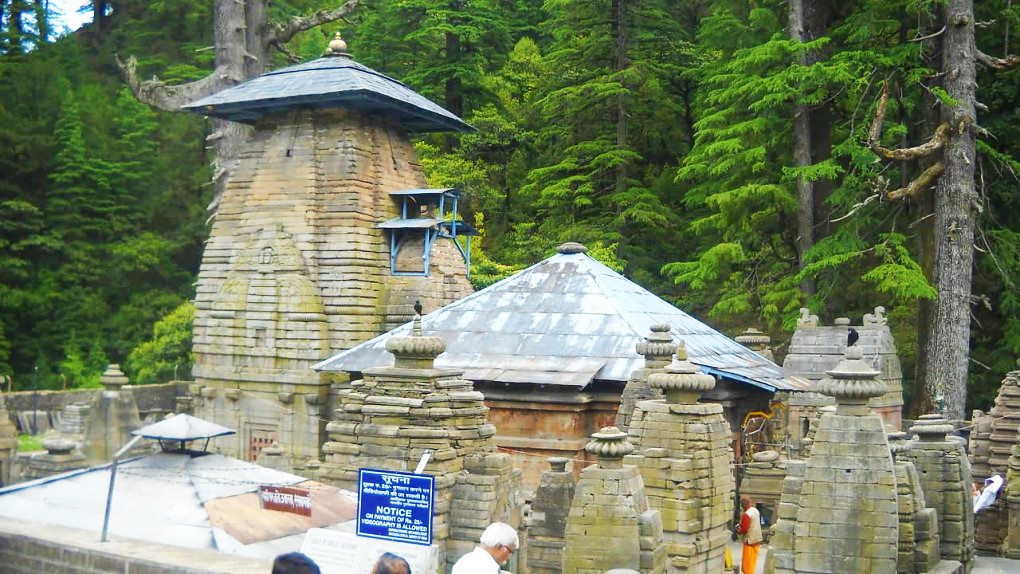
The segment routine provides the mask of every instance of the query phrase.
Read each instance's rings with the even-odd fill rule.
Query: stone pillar
[[[962,562],[968,572],[972,566],[974,555],[974,521],[971,471],[963,443],[946,436],[955,429],[941,414],[930,414],[921,416],[909,430],[919,437],[903,455],[912,459],[919,473],[927,504],[938,513],[941,558]]]
[[[446,349],[443,338],[422,335],[420,319],[416,319],[410,336],[389,338],[386,349],[395,356],[395,366],[366,369],[362,380],[354,381],[338,392],[339,406],[333,420],[325,427],[330,439],[321,447],[325,458],[320,479],[345,489],[356,490],[361,467],[411,472],[426,451],[433,453],[425,472],[435,477],[433,536],[439,548],[439,565],[450,564],[477,544],[481,532],[490,522],[501,521],[513,524],[519,494],[514,488],[519,485],[520,473],[510,467],[510,456],[497,452],[493,439],[496,429],[488,421],[482,393],[474,391],[471,382],[461,378],[462,372],[434,368],[434,359]],[[457,508],[451,511],[451,502],[457,498]]]
[[[573,472],[567,469],[569,459],[561,457],[553,457],[549,459],[551,469],[542,474],[531,505],[531,514],[526,520],[527,571],[533,574],[559,574],[562,570],[562,558],[567,517],[569,513],[576,486]]]
[[[927,507],[917,470],[911,459],[903,454],[910,448],[906,433],[896,432],[889,434],[890,449],[893,455],[896,475],[899,518],[899,549],[897,561],[897,572],[903,574],[912,574],[916,572],[928,572],[934,568],[939,561],[940,557],[937,513],[935,509]]]
[[[95,397],[90,405],[89,414],[83,450],[89,461],[96,463],[109,462],[115,453],[132,438],[131,432],[141,427],[141,423],[136,403],[131,392],[122,392],[122,387],[128,383],[128,379],[120,370],[118,364],[110,364],[100,379],[105,389]]]
[[[9,413],[6,408],[6,402],[2,393],[0,393],[0,487],[9,485],[12,481],[14,463],[17,453],[17,430],[10,418]]]
[[[896,572],[898,544],[898,513],[895,471],[881,416],[869,412],[868,400],[885,394],[885,384],[876,378],[880,373],[864,362],[861,347],[849,346],[839,364],[817,383],[817,391],[836,398],[836,412],[823,414],[819,422],[810,457],[805,461],[789,461],[773,540],[775,573],[867,572],[877,574]]]
[[[622,392],[620,404],[616,420],[616,426],[627,433],[636,406],[639,401],[662,398],[661,392],[649,385],[647,377],[650,373],[661,369],[668,365],[677,348],[677,344],[669,333],[669,326],[664,324],[650,326],[651,333],[643,340],[636,344],[636,352],[644,357],[644,367],[636,370],[632,373]]]
[[[993,507],[1006,506],[1005,519],[1005,534],[1001,549],[1002,555],[1011,559],[1020,559],[1020,434],[1012,449],[1012,453],[1008,463],[1008,470],[1004,487],[1004,492],[1000,492],[997,503]],[[981,514],[992,509],[986,508]]]
[[[38,479],[89,466],[86,456],[76,449],[76,443],[71,440],[55,437],[43,440],[43,445],[47,452],[33,455],[30,460],[25,475],[26,480]]]
[[[715,379],[688,361],[685,346],[681,343],[676,352],[675,360],[662,371],[654,372],[648,376],[650,387],[663,391],[666,399],[639,402],[630,428],[638,451],[624,459],[640,471],[651,508],[658,509],[662,517],[663,533],[668,558],[665,571],[671,573],[705,573],[721,571],[725,546],[730,537],[727,523],[732,518],[734,483],[731,467],[732,453],[729,446],[731,430],[723,415],[723,407],[716,403],[698,403],[700,394],[715,387]]]
[[[623,456],[635,451],[626,434],[614,427],[607,427],[594,434],[585,450],[599,458],[597,464],[589,466],[583,470],[572,501],[566,524],[566,546],[563,554],[563,574],[600,574],[618,568],[637,570],[644,574],[662,572],[666,549],[662,543],[662,521],[658,511],[650,509],[641,476],[636,467],[623,465]]]

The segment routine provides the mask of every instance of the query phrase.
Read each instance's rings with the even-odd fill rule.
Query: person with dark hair
[[[411,574],[411,570],[407,561],[403,557],[387,552],[380,556],[373,568],[370,574]]]
[[[292,552],[277,556],[273,563],[272,574],[321,574],[320,570],[316,563],[306,555],[299,552]]]

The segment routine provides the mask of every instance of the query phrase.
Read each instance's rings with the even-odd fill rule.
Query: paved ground
[[[1020,574],[1020,560],[1014,560],[996,557],[978,556],[975,560],[975,565],[970,574]],[[741,542],[730,542],[730,548],[735,564],[735,572],[741,572],[739,570],[742,548]],[[767,545],[763,545],[759,553],[759,557],[755,572],[758,574],[763,574],[764,570],[764,556]]]

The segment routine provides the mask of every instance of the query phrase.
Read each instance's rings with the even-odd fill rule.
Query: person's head
[[[740,502],[741,508],[746,509],[750,508],[754,505],[753,501],[750,496],[742,495],[740,498]]]
[[[320,570],[316,563],[307,556],[299,552],[292,552],[277,556],[273,564],[272,574],[321,574]]]
[[[483,549],[487,551],[497,563],[501,564],[505,563],[518,548],[519,544],[519,538],[516,530],[508,524],[497,522],[489,525],[483,532],[480,539],[480,543]]]
[[[405,559],[397,555],[388,552],[381,555],[373,568],[371,574],[411,574],[410,566]]]

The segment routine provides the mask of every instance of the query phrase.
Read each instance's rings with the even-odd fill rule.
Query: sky
[[[61,16],[54,16],[52,23],[53,30],[59,34],[65,26],[72,31],[77,30],[84,23],[91,21],[92,17],[91,10],[84,13],[78,13],[78,9],[89,4],[88,0],[50,0],[50,7],[55,12],[60,12]]]

